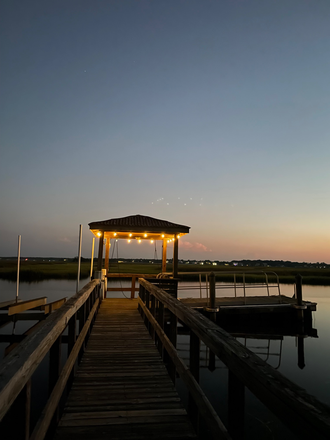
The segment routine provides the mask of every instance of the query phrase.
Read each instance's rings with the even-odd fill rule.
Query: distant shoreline
[[[280,283],[289,284],[295,284],[295,275],[300,274],[303,278],[303,284],[308,285],[322,285],[326,286],[330,285],[330,269],[326,268],[322,269],[317,268],[289,267],[272,267],[230,266],[206,264],[195,264],[191,265],[183,264],[179,264],[179,272],[188,272],[190,273],[179,277],[188,281],[198,281],[198,274],[195,272],[216,272],[217,281],[230,282],[234,282],[234,273],[236,273],[236,282],[242,282],[243,280],[239,273],[245,272],[245,282],[250,284],[264,281],[265,277],[262,273],[267,271],[269,282],[273,283],[276,282],[276,277],[270,273],[275,272],[279,277]],[[74,280],[77,276],[77,261],[70,260],[66,261],[42,261],[39,258],[38,261],[21,261],[20,281],[25,282],[35,282],[49,280]],[[110,261],[110,273],[135,273],[155,275],[161,272],[161,267],[159,262],[124,262]],[[13,260],[0,259],[0,279],[11,281],[16,281],[17,275],[17,262]],[[89,277],[90,273],[90,262],[86,261],[82,261],[81,266],[81,279],[85,279]],[[167,266],[167,271],[171,272],[171,262]],[[96,262],[93,267],[96,268]]]

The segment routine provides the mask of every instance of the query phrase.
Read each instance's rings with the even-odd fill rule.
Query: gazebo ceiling
[[[151,217],[139,215],[135,215],[126,217],[88,223],[91,231],[95,236],[99,236],[104,232],[104,237],[130,239],[130,238],[139,239],[152,239],[156,240],[163,239],[169,239],[175,236],[179,237],[189,233],[190,227],[173,223],[165,220],[156,219]]]

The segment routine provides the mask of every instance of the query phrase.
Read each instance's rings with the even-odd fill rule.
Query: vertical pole
[[[177,278],[178,276],[178,238],[175,234],[174,236],[173,253],[173,278]]]
[[[167,246],[167,242],[166,238],[163,239],[162,252],[162,273],[165,273],[166,271],[166,262]]]
[[[105,263],[106,275],[108,275],[109,269],[109,261],[110,245],[111,247],[110,241],[110,237],[107,237],[106,240],[106,244],[105,259]]]
[[[234,440],[239,440],[244,439],[244,417],[245,395],[245,387],[243,383],[237,378],[235,374],[228,370],[228,430],[233,439]]]
[[[92,278],[93,272],[93,265],[94,253],[95,241],[95,237],[93,237],[92,244],[91,261],[90,274],[90,278]]]
[[[17,278],[16,295],[16,302],[18,301],[19,289],[19,282],[20,264],[21,246],[21,235],[19,235],[18,238],[18,252],[17,269]]]
[[[301,306],[302,304],[302,276],[299,274],[297,274],[295,278],[296,280],[296,291],[297,305]]]
[[[134,299],[135,298],[135,294],[136,280],[136,276],[133,275],[132,277],[131,290],[131,299]]]
[[[176,316],[176,315],[169,311],[170,315],[170,323],[169,327],[168,336],[174,348],[176,348],[177,342],[177,324],[178,320]],[[174,362],[169,357],[168,369],[169,375],[175,385],[176,377],[176,368]]]
[[[99,238],[99,244],[98,255],[98,259],[97,270],[100,271],[102,270],[103,254],[103,247],[104,233],[102,230],[101,236]]]
[[[76,294],[79,290],[79,283],[80,275],[81,257],[81,253],[82,235],[82,226],[80,223],[79,230],[79,237],[78,254],[78,270],[77,277],[76,290]]]
[[[200,341],[198,336],[192,331],[190,333],[190,358],[189,367],[192,374],[197,382],[199,383],[199,378],[200,356]],[[190,418],[197,433],[199,429],[199,417],[198,408],[195,402],[189,393],[189,400],[188,407]]]
[[[50,396],[55,386],[60,374],[61,364],[61,335],[60,335],[50,349],[49,368],[49,390],[48,395]],[[51,425],[54,429],[57,425],[60,417],[59,406],[55,410],[54,416],[52,420]]]

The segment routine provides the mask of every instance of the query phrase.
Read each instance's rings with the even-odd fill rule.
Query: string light
[[[132,233],[131,234],[130,232],[129,237],[132,237]]]
[[[151,243],[155,242],[153,241],[155,240],[150,240]]]
[[[141,239],[138,239],[138,243],[141,243]]]
[[[162,238],[166,237],[164,236],[166,235],[162,234]]]
[[[96,234],[100,237],[101,236],[101,232],[99,232]]]
[[[131,241],[129,238],[128,240],[127,240],[129,244]]]
[[[147,237],[147,233],[145,233],[144,235],[145,239]]]
[[[117,236],[117,233],[114,233],[114,236]]]

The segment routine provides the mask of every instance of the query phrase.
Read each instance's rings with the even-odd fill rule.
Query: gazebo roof
[[[96,235],[100,232],[104,232],[105,236],[110,235],[110,233],[118,234],[118,238],[125,238],[124,233],[130,233],[134,237],[138,234],[148,234],[148,239],[150,234],[156,239],[161,237],[166,238],[171,235],[178,234],[183,235],[189,233],[190,227],[183,225],[173,223],[168,221],[140,215],[134,215],[130,216],[94,222],[89,223],[90,230]]]

